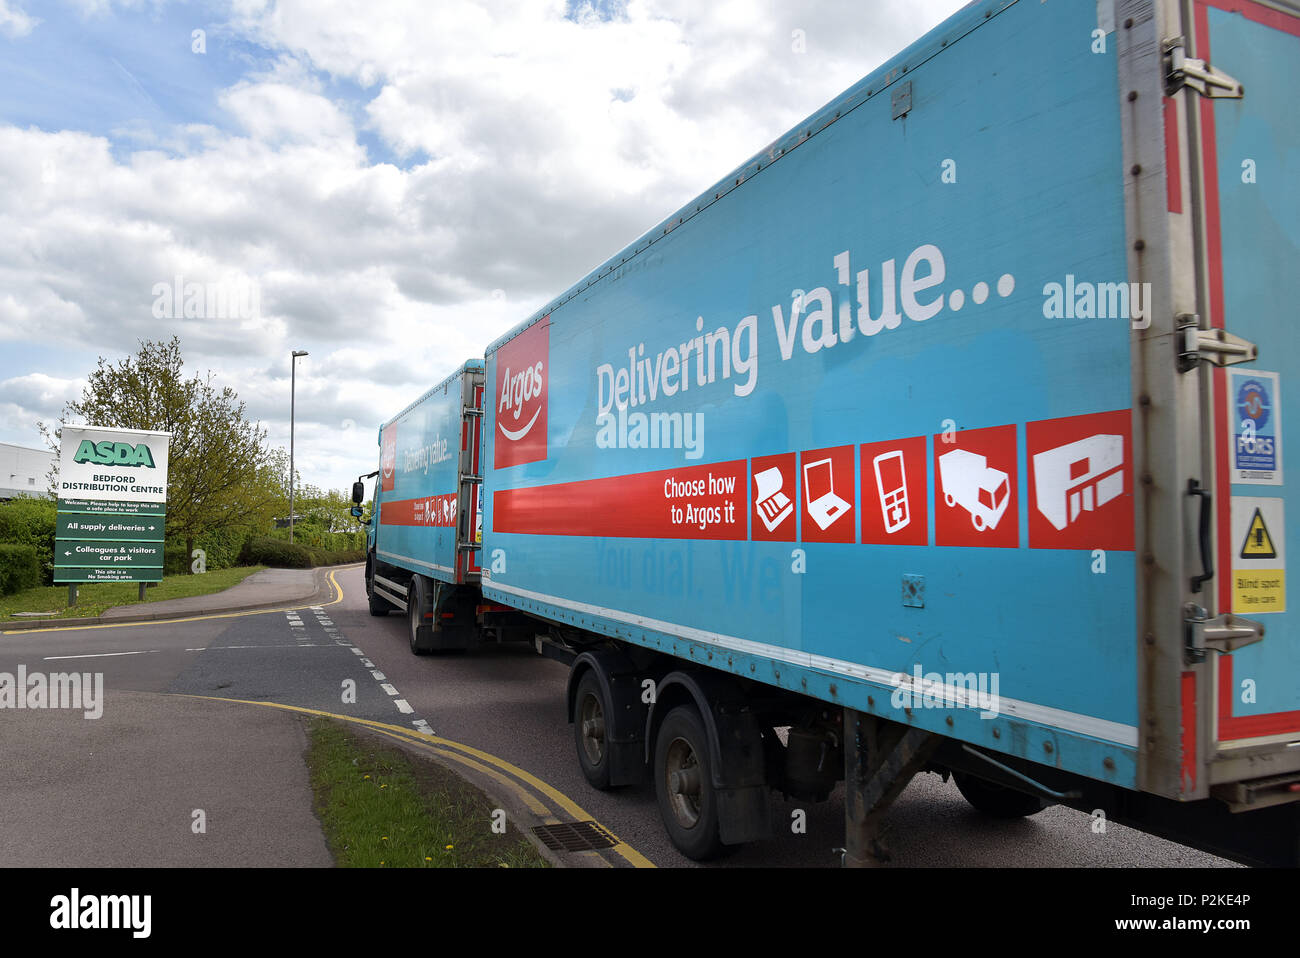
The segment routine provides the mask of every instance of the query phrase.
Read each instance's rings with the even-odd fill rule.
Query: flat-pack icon
[[[774,532],[777,526],[793,512],[793,504],[783,491],[784,479],[779,467],[773,467],[756,474],[754,478],[756,486],[755,501],[755,512],[769,532]]]

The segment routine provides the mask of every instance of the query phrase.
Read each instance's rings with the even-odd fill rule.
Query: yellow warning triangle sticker
[[[1240,552],[1240,558],[1247,559],[1269,559],[1276,558],[1276,551],[1259,508],[1256,508]]]

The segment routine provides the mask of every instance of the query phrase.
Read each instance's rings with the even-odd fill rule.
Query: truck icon
[[[958,505],[970,513],[973,526],[978,531],[995,528],[1005,512],[1009,501],[1008,473],[989,467],[984,456],[965,450],[958,449],[945,454],[939,458],[940,478],[946,504],[950,507]]]

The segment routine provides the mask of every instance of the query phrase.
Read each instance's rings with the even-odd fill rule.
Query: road
[[[203,620],[10,634],[0,637],[0,671],[80,669],[104,672],[107,711],[120,693],[161,693],[171,696],[194,695],[295,706],[423,731],[481,750],[547,783],[650,862],[659,866],[694,866],[670,845],[662,828],[651,786],[600,793],[587,786],[574,755],[573,733],[565,714],[566,668],[523,647],[489,647],[457,655],[417,657],[409,653],[404,615],[373,618],[367,612],[360,566],[337,572],[342,600],[299,611],[233,615]],[[1230,862],[1112,824],[1099,834],[1088,815],[1055,807],[1028,819],[997,823],[974,814],[953,785],[923,774],[908,787],[892,811],[884,838],[898,866],[1043,866],[1047,867],[1222,866]],[[777,839],[732,850],[717,866],[838,866],[844,808],[839,791],[819,806],[777,799],[779,819],[792,824]],[[80,783],[89,792],[105,785],[91,777]],[[806,812],[806,829],[793,828],[799,810]],[[154,760],[164,769],[170,757],[160,754]]]

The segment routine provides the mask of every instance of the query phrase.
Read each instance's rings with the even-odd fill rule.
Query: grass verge
[[[492,832],[493,804],[477,789],[432,760],[418,759],[328,719],[314,718],[308,722],[309,745],[308,761],[317,812],[336,863],[342,867],[513,867],[549,867],[549,863],[513,825],[507,822],[505,835]]]
[[[54,612],[53,618],[93,617],[114,606],[142,604],[165,600],[212,594],[234,586],[253,573],[262,570],[266,566],[256,565],[209,571],[200,575],[168,575],[158,584],[147,589],[144,603],[138,601],[138,583],[78,583],[78,601],[75,607],[67,607],[68,589],[67,584],[29,589],[0,598],[0,621],[30,621],[30,616],[15,617],[14,612]]]

